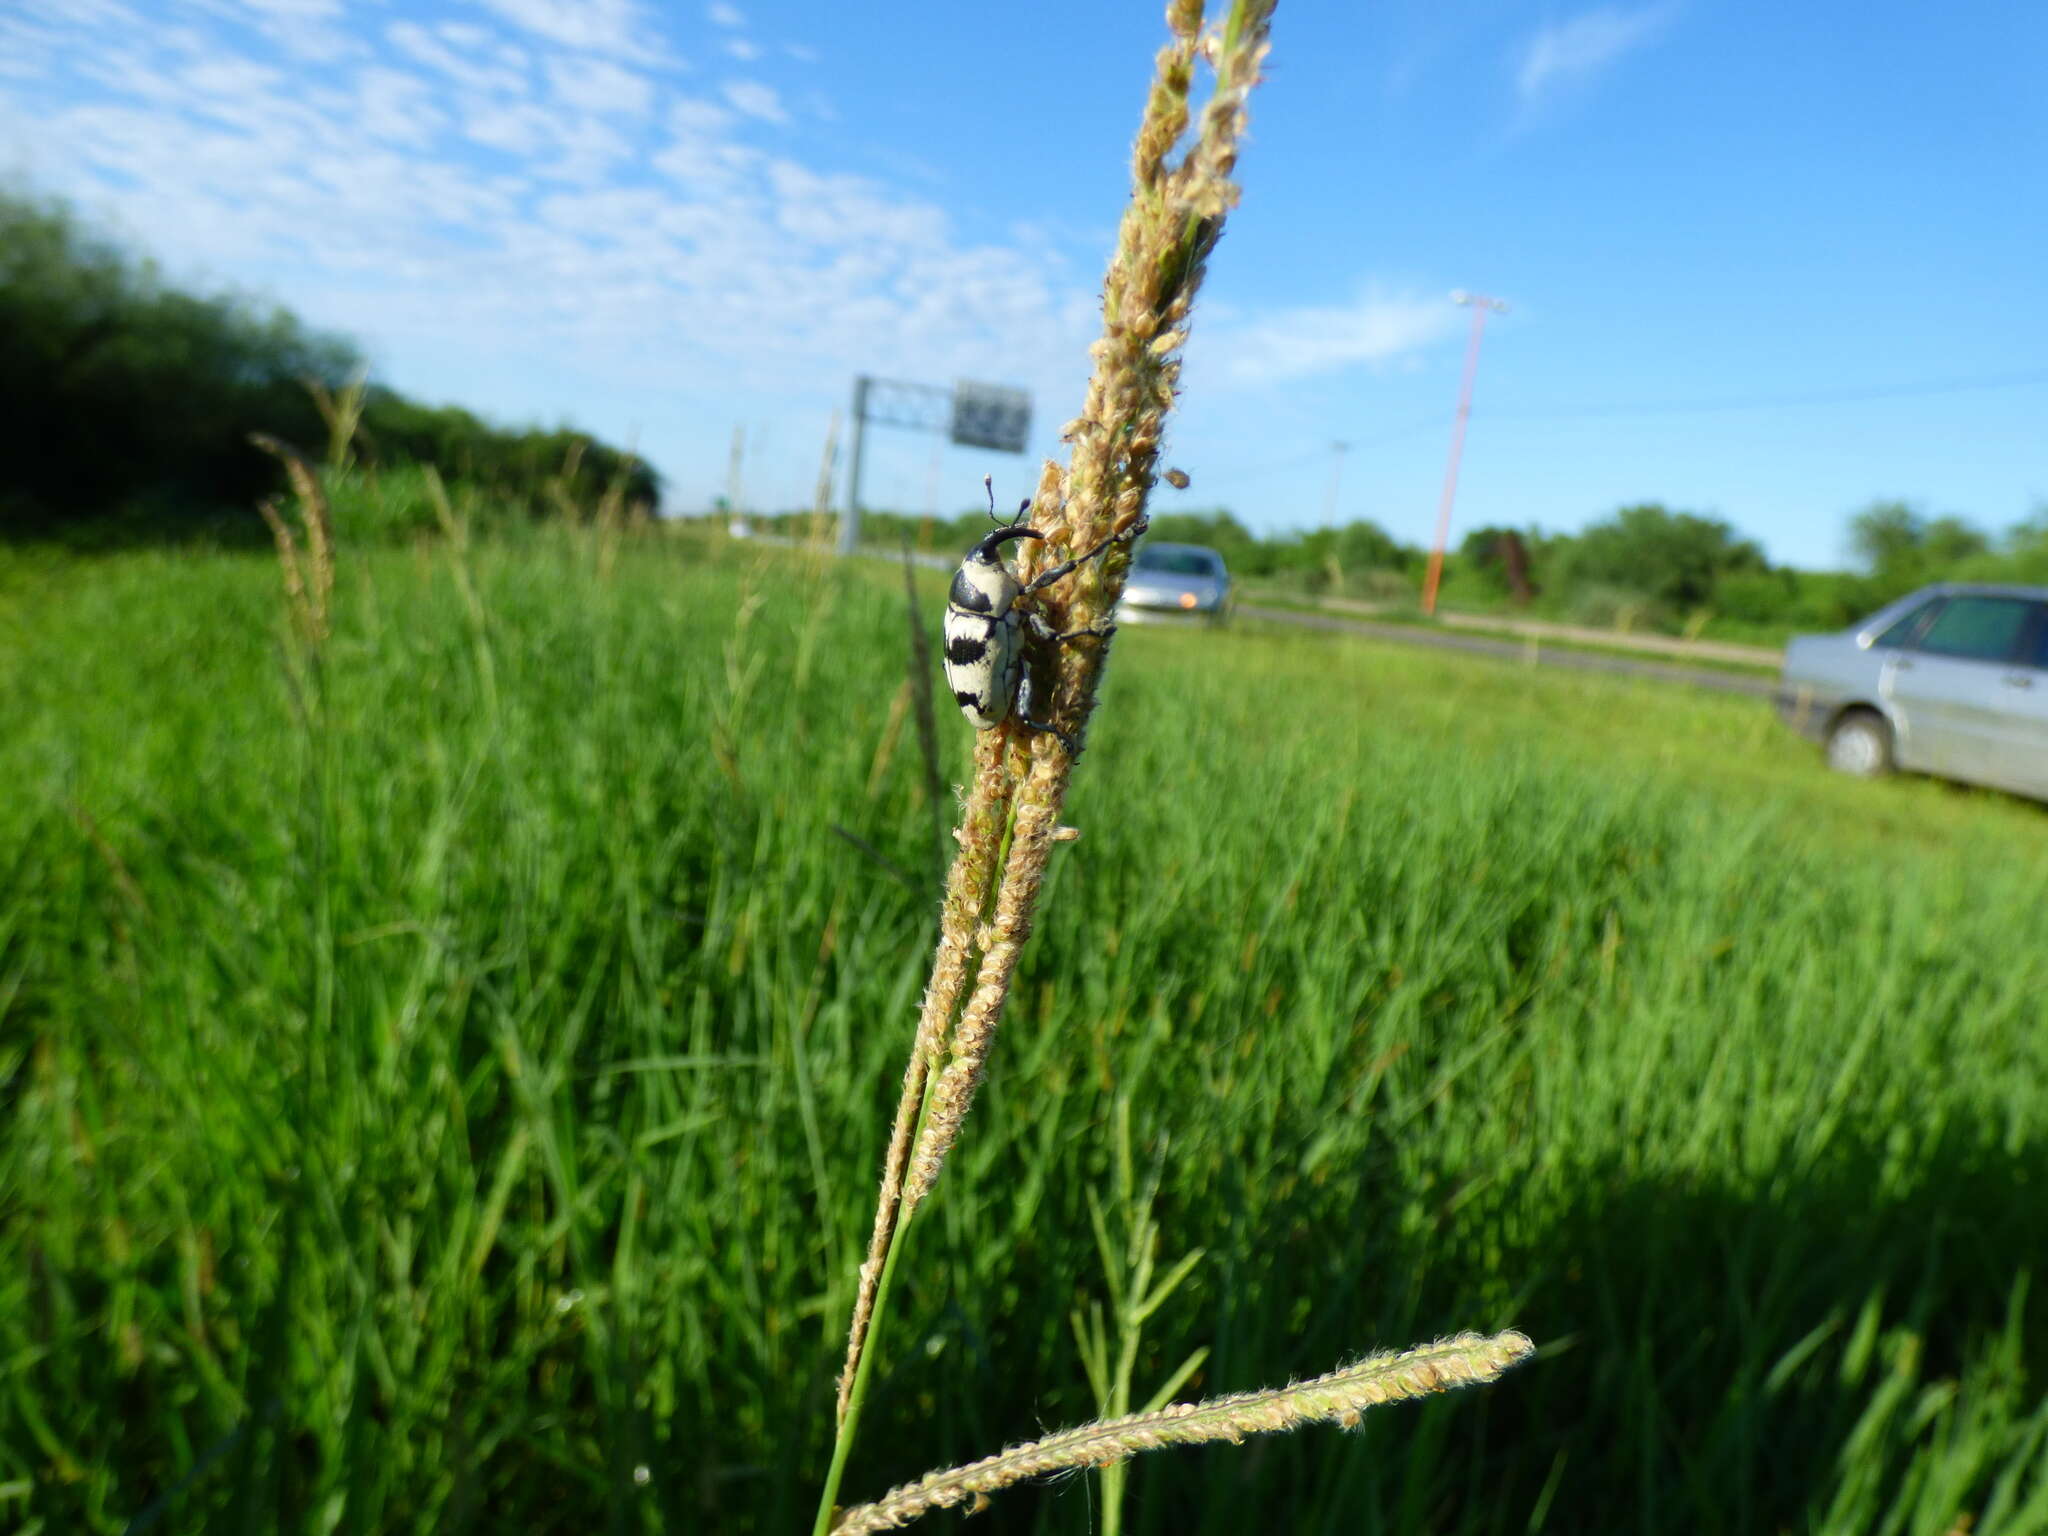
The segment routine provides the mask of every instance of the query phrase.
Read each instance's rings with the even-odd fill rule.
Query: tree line
[[[1670,632],[1749,629],[1762,633],[1843,627],[1920,587],[1939,580],[2048,583],[2048,507],[1996,535],[1953,515],[1931,516],[1905,502],[1883,499],[1851,515],[1845,534],[1850,561],[1843,569],[1807,570],[1775,564],[1724,520],[1649,504],[1624,508],[1575,534],[1547,534],[1538,529],[1480,528],[1464,537],[1456,564],[1457,591],[1449,600],[1469,599],[1484,607],[1521,606],[1581,622],[1610,625],[1620,622]],[[1513,592],[1507,567],[1516,545],[1523,553],[1530,591]]]
[[[41,535],[114,524],[143,537],[253,524],[251,503],[281,487],[278,462],[249,444],[252,432],[280,438],[317,457],[329,434],[327,408],[363,370],[362,356],[348,339],[310,329],[290,312],[235,294],[193,294],[166,281],[155,263],[88,229],[57,200],[0,189],[0,534]],[[477,503],[506,515],[547,516],[567,499],[588,506],[610,489],[651,508],[659,502],[659,478],[629,454],[569,429],[506,429],[455,406],[429,406],[377,384],[364,394],[351,453],[369,468],[431,465],[480,491]]]
[[[1493,525],[1470,530],[1446,559],[1441,600],[1453,609],[1512,611],[1586,625],[1667,632],[1778,635],[1789,629],[1839,629],[1931,581],[1954,580],[2048,583],[2048,507],[1997,536],[1955,516],[1929,516],[1902,501],[1880,501],[1851,516],[1846,534],[1851,563],[1843,569],[1814,571],[1777,565],[1725,520],[1649,502],[1625,507],[1573,534]],[[1426,548],[1401,542],[1373,521],[1261,536],[1223,507],[1204,511],[1154,513],[1152,539],[1205,545],[1222,553],[1234,577],[1266,588],[1403,605],[1417,602],[1427,563]],[[871,546],[949,552],[965,548],[989,529],[986,513],[977,510],[936,518],[868,508],[862,516],[863,540]],[[834,519],[795,511],[749,518],[762,531],[798,539],[833,536]]]

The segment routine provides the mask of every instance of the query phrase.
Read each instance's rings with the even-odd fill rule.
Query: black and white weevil
[[[1023,600],[1071,573],[1114,543],[1131,541],[1144,532],[1145,520],[1023,583],[1002,558],[1000,545],[1013,540],[1045,537],[1022,521],[1031,504],[1028,498],[1020,505],[1016,522],[999,525],[971,548],[956,573],[950,587],[944,623],[944,670],[955,699],[968,720],[979,730],[991,730],[1013,715],[1027,729],[1054,735],[1073,753],[1077,745],[1061,730],[1032,716],[1031,645],[1049,646],[1084,638],[1106,638],[1116,627],[1107,621],[1061,634]],[[995,516],[991,478],[985,477],[992,520]]]

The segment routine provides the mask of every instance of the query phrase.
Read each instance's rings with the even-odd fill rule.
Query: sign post
[[[871,423],[946,434],[954,444],[1022,454],[1026,449],[1031,421],[1031,400],[1027,391],[1015,387],[960,380],[952,389],[861,375],[854,380],[852,404],[853,436],[845,512],[840,524],[839,554],[852,554],[858,546],[866,427]]]

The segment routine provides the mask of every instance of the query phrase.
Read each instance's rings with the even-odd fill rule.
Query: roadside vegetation
[[[337,434],[337,412],[364,365],[350,342],[311,330],[289,312],[234,293],[197,294],[166,281],[153,263],[89,228],[57,201],[0,188],[0,509],[0,539],[57,540],[81,546],[263,536],[247,511],[255,500],[284,486],[278,462],[250,445],[250,433],[269,434],[320,460]],[[394,471],[402,481],[431,465],[488,493],[477,505],[499,518],[553,517],[563,504],[558,485],[586,507],[617,486],[628,503],[655,506],[659,478],[624,452],[567,429],[504,429],[455,406],[426,406],[378,384],[349,403],[352,430],[338,432],[361,476]]]
[[[1573,534],[1490,526],[1470,530],[1447,558],[1440,602],[1448,611],[1542,620],[1617,632],[1713,639],[1775,647],[1794,632],[1839,629],[1934,580],[2048,583],[2048,508],[1996,535],[1956,516],[1929,516],[1907,503],[1884,500],[1849,517],[1844,542],[1852,561],[1845,569],[1812,571],[1774,565],[1727,521],[1649,503],[1623,508]],[[1163,511],[1154,518],[1154,538],[1206,545],[1221,551],[1234,578],[1270,598],[1364,601],[1394,612],[1417,609],[1427,561],[1427,549],[1401,543],[1373,522],[1261,536],[1223,508],[1187,513]],[[876,547],[952,550],[973,538],[974,512],[936,520],[870,510],[863,513],[863,537]],[[754,518],[761,528],[795,538],[811,537],[816,523],[810,511]]]
[[[907,705],[902,592],[889,573],[665,529],[532,527],[510,536],[338,550],[317,679],[286,665],[275,559],[231,552],[0,553],[0,1296],[0,1524],[25,1531],[799,1529],[829,1459],[833,1384],[886,1121],[934,932],[933,808]],[[852,1499],[1098,1411],[1098,1388],[1206,1396],[1316,1373],[1364,1348],[1513,1323],[1545,1351],[1485,1393],[1366,1416],[1363,1427],[1131,1465],[1129,1531],[1803,1530],[2010,1533],[2048,1526],[2040,1203],[2047,964],[2031,930],[2048,838],[2036,807],[1931,784],[1842,782],[1753,703],[1317,636],[1129,631],[1096,729],[993,1069],[897,1283],[888,1366],[872,1381]],[[979,1520],[992,1530],[1091,1528],[1094,1481],[1007,1493]],[[1122,1349],[1135,1262],[1179,1282]],[[962,781],[971,732],[941,723],[942,782]]]

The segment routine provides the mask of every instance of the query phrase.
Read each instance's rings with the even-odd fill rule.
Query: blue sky
[[[1177,506],[1225,505],[1262,530],[1321,522],[1338,441],[1347,441],[1336,512],[1423,542],[1433,528],[1467,323],[1450,288],[1502,294],[1514,308],[1488,326],[1456,520],[1571,528],[1639,499],[1722,515],[1790,564],[1838,564],[1846,516],[1879,496],[2004,527],[2048,499],[2048,91],[2048,7],[2007,3],[1549,4],[1438,0],[1365,5],[1283,3],[1240,174],[1245,189],[1199,311],[1170,458],[1195,477]],[[713,4],[591,0],[0,0],[0,172],[72,198],[190,282],[252,290],[361,341],[381,378],[416,395],[634,441],[667,478],[672,509],[694,510],[724,488],[733,427],[746,428],[745,499],[760,506],[808,505],[828,422],[859,371],[944,385],[963,376],[1030,388],[1040,454],[1081,400],[1098,280],[1125,194],[1125,157],[1162,23],[1154,0],[1042,0],[1033,6]],[[1033,462],[882,428],[870,434],[868,504],[965,509],[986,472],[1022,496]]]

